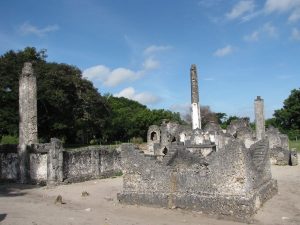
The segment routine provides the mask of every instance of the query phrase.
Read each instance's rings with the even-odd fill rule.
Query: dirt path
[[[116,198],[116,194],[121,191],[122,183],[122,178],[96,180],[68,185],[64,185],[52,188],[30,186],[8,185],[0,185],[0,224],[7,225],[94,225],[168,225],[182,224],[225,225],[243,224],[241,223],[221,220],[196,212],[189,212],[178,209],[171,210],[138,206],[125,206],[118,203]],[[279,192],[280,193],[267,202],[254,218],[255,220],[254,224],[283,225],[300,225],[300,166],[292,167],[285,167],[273,166],[272,169],[274,178],[278,180]],[[63,196],[63,201],[67,204],[54,204],[55,199],[58,194]],[[90,195],[86,197],[81,196],[82,191],[87,191]]]

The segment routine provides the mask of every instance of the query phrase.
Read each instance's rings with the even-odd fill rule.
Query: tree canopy
[[[175,113],[168,110],[161,109],[157,109],[151,110],[145,106],[133,100],[128,99],[123,97],[115,97],[111,95],[106,95],[107,102],[110,107],[111,112],[110,117],[109,124],[106,130],[106,138],[111,142],[115,140],[127,141],[134,137],[139,137],[145,140],[147,133],[148,127],[151,125],[160,125],[163,119],[167,119],[171,121],[176,121],[180,123],[184,123],[181,119],[179,113]]]
[[[291,139],[293,139],[296,137],[300,137],[300,88],[298,89],[293,89],[287,99],[284,100],[282,109],[276,110],[275,109],[274,117],[271,121],[267,121],[272,124],[270,125],[274,125],[276,126],[283,132],[288,134]]]
[[[37,94],[38,116],[38,128],[39,136],[42,141],[48,141],[52,137],[58,137],[69,143],[76,143],[74,142],[84,143],[93,138],[99,138],[106,123],[106,118],[109,112],[104,99],[93,86],[92,83],[82,78],[81,71],[74,66],[64,64],[52,63],[46,62],[46,50],[38,51],[34,48],[29,47],[19,52],[10,51],[1,56],[0,61],[0,103],[1,107],[0,112],[0,136],[9,134],[14,135],[18,135],[18,81],[24,62],[28,61],[33,62],[35,73],[37,77]]]
[[[72,144],[76,143],[87,144],[92,140],[96,140],[102,143],[118,141],[127,141],[134,137],[140,137],[145,139],[148,127],[152,124],[160,124],[162,119],[167,119],[183,123],[178,113],[174,113],[170,111],[161,109],[157,110],[150,110],[145,106],[135,101],[124,98],[119,98],[108,94],[103,97],[93,85],[91,82],[82,77],[82,73],[77,67],[65,64],[53,63],[46,62],[46,50],[37,51],[35,48],[29,47],[17,52],[11,50],[0,57],[0,138],[5,135],[18,136],[18,81],[24,62],[28,61],[33,62],[35,72],[37,79],[38,130],[40,141],[44,142],[48,141],[52,137],[62,138],[66,143]]]

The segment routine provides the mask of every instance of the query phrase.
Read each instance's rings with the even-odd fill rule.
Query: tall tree
[[[101,136],[106,123],[106,119],[109,112],[104,99],[93,86],[92,83],[82,78],[81,71],[76,67],[64,64],[52,63],[45,62],[46,50],[38,51],[34,48],[27,48],[22,51],[17,52],[11,51],[0,57],[0,106],[0,136],[7,134],[18,135],[18,79],[25,61],[30,61],[34,63],[34,70],[37,77],[38,119],[38,127],[39,137],[44,141],[48,141],[52,137],[57,137],[62,139],[69,143],[89,143],[90,140]]]
[[[282,108],[278,110],[275,110],[274,116],[275,120],[275,124],[280,128],[280,130],[288,134],[291,139],[295,138],[295,136],[300,137],[300,88],[298,89],[293,89],[287,99],[284,100],[284,103]]]
[[[111,111],[110,120],[110,125],[107,127],[106,132],[107,142],[120,141],[127,141],[134,137],[138,137],[143,138],[145,141],[148,128],[151,125],[160,125],[163,119],[167,119],[171,121],[175,121],[180,123],[184,123],[183,122],[180,117],[179,113],[175,113],[168,110],[160,109],[149,110],[146,106],[141,104],[136,101],[132,100],[122,97],[116,97],[109,95],[105,95]]]

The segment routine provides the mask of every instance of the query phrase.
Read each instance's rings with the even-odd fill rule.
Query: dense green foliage
[[[33,62],[35,73],[37,77],[37,87],[38,123],[38,130],[41,141],[48,141],[52,137],[58,137],[69,143],[86,143],[93,138],[99,138],[106,123],[106,118],[109,113],[105,104],[105,100],[92,85],[92,83],[82,78],[81,71],[76,67],[64,64],[52,63],[45,62],[45,50],[38,52],[33,48],[28,48],[18,52],[10,51],[0,57],[0,103],[1,107],[0,116],[0,136],[7,135],[18,135],[18,79],[22,69],[24,62],[29,61]]]
[[[300,140],[291,140],[290,139],[289,144],[290,149],[296,149],[299,153],[300,151]]]
[[[271,125],[278,127],[281,131],[289,135],[289,138],[295,140],[297,136],[299,140],[300,138],[300,88],[298,89],[293,89],[287,99],[284,100],[284,103],[283,108],[279,109],[280,110],[275,110],[274,116],[275,117],[269,120],[268,119],[268,124]]]
[[[0,57],[0,138],[5,135],[18,136],[18,81],[24,62],[28,61],[33,62],[35,73],[37,77],[38,130],[40,141],[47,142],[52,137],[56,137],[62,139],[66,143],[70,144],[109,143],[117,141],[127,141],[134,137],[145,139],[148,126],[152,124],[160,124],[162,119],[167,119],[182,122],[178,113],[174,113],[164,110],[151,110],[139,103],[125,98],[119,98],[108,95],[103,98],[90,81],[82,78],[82,73],[77,67],[64,64],[52,63],[46,62],[46,50],[36,51],[36,48],[27,48],[20,52],[10,51]]]
[[[111,111],[110,117],[109,124],[106,130],[106,137],[108,142],[112,142],[116,140],[128,142],[133,137],[137,138],[139,137],[145,139],[147,134],[147,130],[149,126],[153,124],[160,125],[163,119],[167,119],[171,121],[176,121],[180,123],[184,123],[180,118],[179,113],[175,113],[168,110],[162,110],[164,109],[156,110],[157,109],[151,110],[145,106],[135,101],[122,97],[118,98],[111,95],[106,95],[107,102],[110,107]]]
[[[17,136],[5,135],[4,136],[3,135],[1,139],[0,137],[0,144],[18,144],[18,138]]]

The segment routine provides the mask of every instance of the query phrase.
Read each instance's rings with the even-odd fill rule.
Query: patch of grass
[[[0,142],[0,144],[18,144],[18,137],[16,136],[6,135],[4,136],[3,136]]]
[[[293,141],[291,140],[290,139],[289,144],[290,149],[291,149],[295,148],[299,153],[300,151],[300,140],[296,140],[298,141],[294,140]]]

